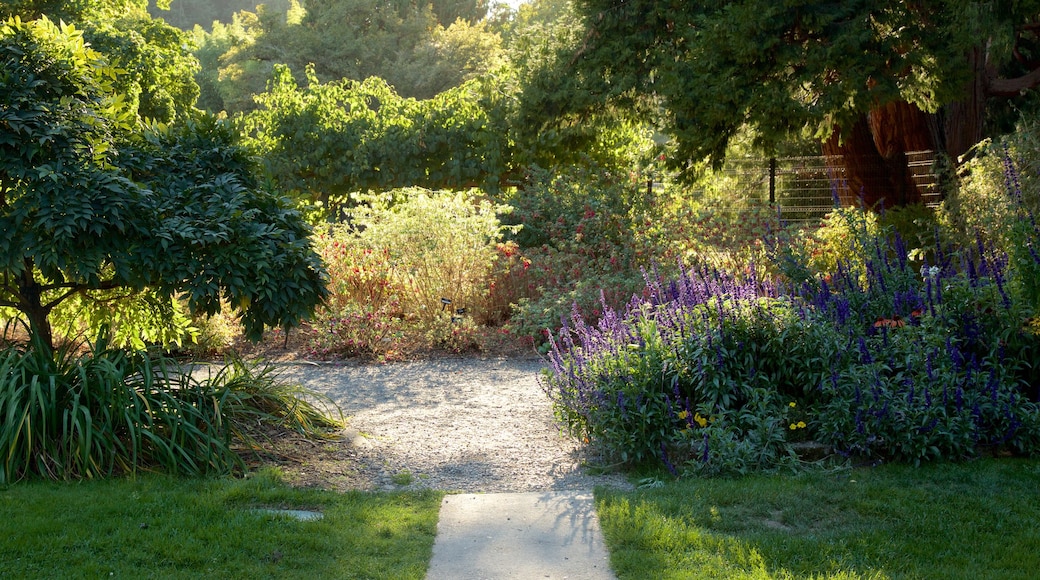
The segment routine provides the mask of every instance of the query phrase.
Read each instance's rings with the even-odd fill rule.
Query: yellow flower
[[[803,421],[799,421],[796,425],[800,428],[804,428],[806,427],[806,423]]]
[[[689,413],[685,410],[682,411],[677,414],[678,418],[682,420],[687,418]]]
[[[694,417],[694,421],[701,427],[705,427],[708,421],[697,413]]]
[[[793,401],[789,403],[789,407],[794,408],[796,407],[796,402]]]
[[[796,424],[794,423],[793,423],[789,426],[791,430],[795,430],[798,428]]]

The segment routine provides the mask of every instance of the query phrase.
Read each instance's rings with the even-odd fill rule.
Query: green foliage
[[[198,66],[184,34],[160,20],[153,20],[144,9],[148,6],[147,0],[83,0],[74,2],[28,1],[20,0],[0,7],[0,21],[18,15],[24,22],[42,18],[73,25],[82,31],[90,47],[102,54],[113,67],[114,91],[122,95],[130,108],[144,118],[165,122],[192,116],[199,89],[193,77]]]
[[[130,352],[111,348],[104,332],[85,354],[78,355],[71,346],[54,353],[37,343],[30,348],[9,348],[0,353],[0,445],[0,484],[32,476],[60,479],[101,477],[156,468],[175,474],[198,475],[227,472],[244,466],[232,443],[254,445],[257,431],[272,427],[293,429],[312,437],[341,424],[329,414],[336,409],[328,400],[280,380],[270,367],[250,366],[237,359],[213,376],[199,381],[173,361],[142,351]]]
[[[206,27],[213,25],[230,23],[236,13],[243,11],[255,11],[259,4],[263,4],[268,10],[283,12],[289,10],[295,0],[268,0],[261,2],[254,0],[171,0],[168,6],[163,7],[149,2],[148,11],[153,18],[160,18],[171,25],[186,31],[191,31],[195,26]]]
[[[866,263],[873,254],[873,245],[882,233],[877,214],[857,208],[836,208],[824,217],[819,227],[803,231],[795,243],[776,248],[777,252],[771,258],[788,278],[797,283],[802,283],[818,276],[824,276],[837,272],[839,267],[844,268],[849,274],[865,283],[867,278]]]
[[[347,80],[320,84],[308,68],[309,86],[298,88],[288,69],[280,66],[267,92],[256,97],[262,108],[246,118],[246,127],[258,151],[262,153],[270,176],[284,189],[299,192],[308,198],[345,204],[347,194],[356,191],[382,191],[398,187],[422,186],[432,188],[463,189],[483,183],[495,188],[508,167],[507,144],[480,104],[481,88],[476,84],[465,84],[424,102],[402,98],[384,81],[374,77],[361,82]]]
[[[215,23],[209,35],[200,28],[194,32],[199,45],[205,49],[206,84],[212,83],[229,113],[249,112],[255,108],[250,96],[262,93],[276,66],[283,66],[297,72],[296,82],[308,82],[302,71],[309,69],[321,82],[360,81],[372,77],[381,77],[401,96],[428,99],[494,68],[500,63],[500,39],[473,15],[487,8],[480,2],[439,1],[431,3],[383,2],[376,0],[326,0],[306,2],[302,9],[294,3],[288,10],[259,5],[255,12],[239,12],[223,24]],[[460,16],[438,22],[440,16],[448,17],[451,12]]]
[[[1040,211],[1040,179],[1037,172],[1040,162],[1036,147],[1040,132],[1040,121],[1032,118],[1023,120],[1015,132],[995,142],[985,142],[979,145],[977,156],[964,166],[960,185],[943,204],[941,217],[954,242],[970,246],[977,240],[984,244],[992,245],[997,252],[1007,254],[1015,268],[1011,286],[1022,300],[1032,308],[1032,315],[1040,312],[1040,250],[1037,246],[1038,232],[1035,219]]]
[[[199,66],[198,60],[189,51],[189,39],[187,35],[159,20],[153,20],[145,15],[135,16],[125,15],[119,18],[91,24],[85,36],[91,47],[105,55],[111,64],[121,71],[114,88],[116,92],[123,95],[141,118],[164,123],[192,117],[195,111],[194,107],[199,95],[199,87],[195,79]]]
[[[330,430],[344,427],[344,420],[341,410],[328,396],[305,388],[301,384],[286,381],[276,367],[268,363],[247,361],[235,356],[229,356],[215,373],[211,372],[199,383],[214,391],[220,399],[222,414],[235,441],[247,445],[254,451],[263,452],[263,444],[258,439],[268,437],[270,427],[290,430],[310,439],[318,439],[326,436]]]
[[[129,14],[136,15],[144,14],[148,0],[73,0],[69,1],[55,0],[9,0],[0,7],[0,19],[5,20],[15,15],[24,20],[33,20],[43,17],[47,17],[54,21],[63,21],[67,23],[82,23],[88,21],[99,21]],[[168,4],[167,0],[157,0],[157,4]]]
[[[174,127],[157,126],[141,129],[121,94],[114,92],[113,70],[101,56],[84,45],[82,35],[70,26],[56,26],[45,19],[27,23],[11,20],[0,28],[2,122],[12,130],[0,133],[0,227],[6,234],[0,242],[0,306],[17,308],[27,319],[30,329],[47,345],[53,343],[48,317],[59,304],[84,292],[95,300],[116,289],[139,291],[150,288],[167,300],[184,291],[191,310],[216,313],[222,297],[242,311],[246,334],[257,339],[265,326],[294,325],[309,314],[324,295],[323,274],[319,260],[309,246],[307,226],[288,201],[264,189],[256,179],[252,162],[229,126],[209,117]]]
[[[173,473],[196,475],[227,472],[242,462],[230,449],[229,431],[220,411],[220,403],[212,392],[149,356],[109,349],[103,338],[81,359],[70,351],[58,352],[55,359],[46,348],[8,349],[0,355],[0,412],[4,419],[0,433],[0,446],[4,459],[0,467],[0,482],[6,483],[33,475],[58,479],[99,477],[155,466]]]
[[[524,256],[531,264],[525,276],[538,293],[521,302],[512,323],[521,335],[537,335],[547,328],[557,328],[561,320],[576,309],[589,315],[602,311],[604,304],[616,307],[624,304],[643,283],[641,268],[649,266],[653,254],[638,230],[651,224],[652,200],[647,198],[641,184],[624,179],[615,172],[588,164],[555,171],[531,168],[526,184],[504,199],[516,209],[507,219],[522,228],[513,236]]]
[[[669,158],[675,168],[686,169],[688,163],[710,158],[716,166],[721,165],[729,141],[747,124],[758,130],[761,146],[770,151],[791,135],[826,139],[837,125],[849,134],[855,120],[872,108],[894,102],[909,102],[928,112],[963,98],[975,69],[967,56],[983,50],[989,71],[1015,73],[1012,56],[1016,26],[1040,13],[1037,2],[1016,3],[1013,10],[987,2],[940,1],[924,4],[898,0],[875,3],[838,3],[822,0],[788,3],[753,0],[698,3],[677,11],[671,3],[637,0],[619,4],[610,0],[584,0],[574,3],[582,19],[577,43],[566,48],[542,76],[572,85],[544,105],[572,115],[594,111],[606,104],[639,109],[663,121],[665,132],[675,138],[676,154]]]
[[[544,168],[559,168],[586,164],[590,158],[597,165],[614,169],[630,167],[633,160],[650,148],[648,126],[653,126],[654,121],[644,124],[626,108],[627,102],[619,105],[595,106],[576,111],[580,106],[575,102],[583,102],[590,98],[581,79],[551,66],[557,54],[577,50],[586,40],[570,2],[543,1],[521,7],[516,20],[508,32],[508,56],[520,98],[512,109],[509,125],[511,140],[517,144],[526,165],[537,165]]]
[[[113,290],[75,294],[57,305],[51,314],[52,325],[65,337],[88,336],[98,336],[105,328],[111,334],[111,344],[117,347],[142,350],[151,345],[184,347],[199,340],[199,332],[185,308],[179,301],[146,288],[140,292]]]
[[[221,75],[220,66],[220,58],[235,46],[240,46],[250,43],[255,32],[244,18],[236,15],[227,25],[215,20],[209,33],[198,26],[190,33],[195,47],[194,54],[200,64],[195,78],[199,86],[199,97],[196,104],[200,109],[214,113],[229,110],[245,110],[253,108],[252,95],[239,92],[237,83],[226,75]],[[271,70],[263,70],[263,79],[269,78]],[[225,104],[226,99],[232,102]]]
[[[499,241],[510,228],[501,225],[497,216],[510,208],[483,200],[470,193],[433,192],[415,188],[358,198],[365,203],[351,210],[349,222],[331,226],[328,234],[319,238],[319,248],[329,268],[331,295],[319,312],[317,323],[320,343],[314,347],[324,354],[370,354],[386,357],[411,348],[410,343],[429,344],[453,350],[467,350],[473,346],[474,321],[487,321],[492,267],[499,258]]]
[[[246,336],[257,340],[265,327],[295,326],[312,312],[325,295],[325,275],[320,260],[310,247],[310,229],[288,200],[264,188],[255,177],[253,162],[247,151],[237,144],[231,126],[212,119],[177,130],[147,133],[126,147],[125,168],[131,175],[154,188],[148,215],[155,220],[128,264],[129,278],[165,291],[184,292],[190,310],[212,315],[220,310],[222,299],[242,312],[242,322]]]

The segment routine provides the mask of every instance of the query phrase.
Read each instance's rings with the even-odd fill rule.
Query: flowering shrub
[[[738,278],[707,267],[682,268],[682,275],[668,282],[648,275],[644,292],[619,312],[604,304],[604,315],[591,325],[577,311],[554,338],[543,383],[562,422],[576,435],[587,438],[627,463],[658,459],[671,469],[702,473],[778,468],[794,463],[791,441],[810,437],[851,458],[918,461],[969,457],[989,448],[1032,454],[1040,450],[1040,412],[1034,367],[1038,343],[1029,323],[1035,312],[1015,261],[982,241],[956,253],[940,246],[933,250],[934,261],[916,269],[901,238],[880,227],[851,231],[850,247],[860,248],[853,259],[836,260],[834,270],[793,285],[777,285],[759,278],[753,266]],[[1033,229],[1026,246],[1040,237]]]
[[[316,244],[328,268],[330,296],[319,311],[313,325],[312,351],[314,355],[366,355],[387,359],[422,348],[443,348],[453,351],[467,350],[476,344],[476,325],[501,319],[508,304],[503,305],[495,292],[501,281],[513,276],[515,247],[499,242],[507,228],[501,225],[496,214],[509,210],[466,193],[432,192],[412,188],[361,198],[367,203],[351,210],[349,222],[331,226]],[[503,259],[506,265],[495,267]]]
[[[741,269],[750,261],[764,260],[762,238],[784,234],[775,211],[763,205],[739,210],[720,206],[722,200],[695,198],[682,186],[660,184],[652,189],[636,174],[624,176],[594,167],[571,169],[554,173],[532,169],[528,183],[505,201],[516,208],[508,219],[524,227],[513,237],[530,266],[526,276],[528,290],[518,299],[511,325],[519,335],[538,335],[546,329],[557,330],[575,308],[591,323],[603,314],[605,304],[618,311],[644,286],[642,270],[658,262],[666,275],[678,273],[675,267],[679,260],[692,260],[734,270]]]
[[[639,462],[657,458],[669,465],[696,457],[715,471],[773,467],[786,463],[793,455],[785,444],[788,410],[792,392],[804,397],[806,386],[821,372],[812,363],[826,364],[827,353],[817,353],[802,359],[786,360],[789,348],[807,350],[818,328],[804,322],[791,298],[780,296],[778,288],[753,276],[740,280],[709,268],[689,268],[676,280],[664,284],[657,276],[647,276],[645,298],[634,299],[622,315],[604,305],[606,313],[594,327],[586,324],[579,313],[554,337],[543,384],[561,421],[576,435],[594,441],[624,462]],[[727,442],[732,454],[717,454],[722,449],[713,443]]]
[[[515,209],[509,217],[512,223],[522,226],[513,237],[530,266],[526,274],[527,290],[520,298],[511,323],[517,334],[538,336],[546,328],[557,328],[575,306],[589,318],[601,315],[600,299],[605,298],[613,307],[621,307],[641,285],[640,265],[649,264],[652,252],[637,232],[642,223],[639,218],[648,205],[638,184],[603,169],[576,167],[555,173],[535,168],[531,170],[528,183],[507,200]]]

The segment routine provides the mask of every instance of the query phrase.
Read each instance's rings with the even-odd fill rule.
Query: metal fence
[[[784,221],[805,223],[818,221],[834,208],[836,194],[846,181],[844,169],[840,156],[806,156],[802,157],[757,158],[728,159],[722,170],[716,173],[712,188],[694,191],[693,195],[715,204],[718,210],[740,212],[756,207],[772,207]],[[935,169],[935,153],[931,151],[907,152],[910,175],[921,194],[925,204],[935,208],[941,200],[938,175]]]

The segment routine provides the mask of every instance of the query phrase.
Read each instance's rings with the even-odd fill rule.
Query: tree
[[[186,34],[160,20],[153,20],[146,11],[148,0],[80,0],[69,2],[55,2],[51,0],[18,0],[0,7],[0,23],[15,15],[27,22],[45,16],[52,21],[76,25],[91,48],[104,55],[113,68],[120,70],[114,89],[124,95],[142,117],[162,122],[189,117],[195,112],[194,106],[199,94],[199,89],[194,77],[199,65],[190,49],[190,39]]]
[[[263,4],[268,10],[284,12],[290,8],[290,0],[170,0],[165,7],[154,4],[149,5],[148,12],[153,18],[162,19],[171,25],[185,31],[191,31],[195,26],[210,27],[217,23],[230,24],[234,14],[243,11],[255,11],[258,5]]]
[[[483,107],[484,86],[475,80],[423,101],[401,97],[383,80],[375,76],[362,81],[342,80],[320,84],[312,69],[307,70],[308,84],[300,88],[287,68],[279,65],[267,91],[256,98],[260,108],[243,118],[251,143],[262,155],[270,176],[282,188],[323,203],[344,201],[345,194],[359,191],[380,190],[414,186],[458,190],[478,186],[494,188],[509,170],[509,144],[504,131]]]
[[[389,2],[385,0],[309,0],[301,10],[282,12],[259,7],[255,13],[241,12],[236,14],[230,27],[214,27],[211,40],[196,30],[197,43],[206,49],[206,67],[215,62],[219,70],[215,85],[228,113],[249,112],[256,108],[251,97],[264,91],[276,65],[281,64],[295,72],[298,84],[308,82],[303,73],[310,64],[321,83],[348,79],[359,81],[375,76],[385,79],[400,96],[425,99],[490,70],[501,61],[500,38],[483,24],[464,17],[442,26],[434,11],[438,5],[404,0]],[[226,51],[215,59],[210,53],[218,46],[227,46]],[[214,75],[205,70],[200,78]],[[447,1],[442,8],[447,9],[454,4]]]
[[[518,95],[515,105],[508,118],[510,137],[515,142],[524,165],[534,164],[545,168],[584,165],[590,160],[595,165],[609,168],[630,167],[635,159],[647,151],[650,132],[624,101],[591,101],[584,78],[575,76],[558,57],[578,51],[583,41],[581,22],[570,0],[534,0],[520,6],[515,18],[503,33],[506,39],[507,54]]]
[[[310,248],[306,224],[288,201],[264,189],[254,176],[251,159],[228,124],[210,118],[171,127],[142,126],[123,96],[114,90],[116,71],[73,27],[43,18],[26,23],[14,18],[0,26],[0,274],[0,306],[19,310],[41,348],[54,348],[49,316],[56,306],[73,296],[121,288],[139,292],[147,288],[169,298],[184,294],[191,310],[214,314],[223,300],[242,312],[246,333],[257,339],[266,326],[295,324],[311,313],[326,292],[321,261]]]
[[[992,2],[957,0],[801,0],[793,3],[758,0],[683,2],[656,0],[575,0],[583,19],[582,42],[555,60],[552,76],[575,78],[575,88],[542,104],[567,112],[588,110],[609,102],[636,108],[649,119],[657,119],[675,140],[675,162],[683,165],[705,158],[721,165],[728,141],[747,123],[761,136],[760,145],[768,151],[790,134],[805,134],[826,142],[825,150],[848,155],[852,191],[863,189],[869,206],[883,199],[889,204],[915,201],[907,182],[905,151],[920,147],[939,149],[955,159],[985,135],[989,98],[1010,98],[1040,83],[1036,38],[1040,1]],[[865,181],[859,170],[871,167],[883,170],[886,183]]]

